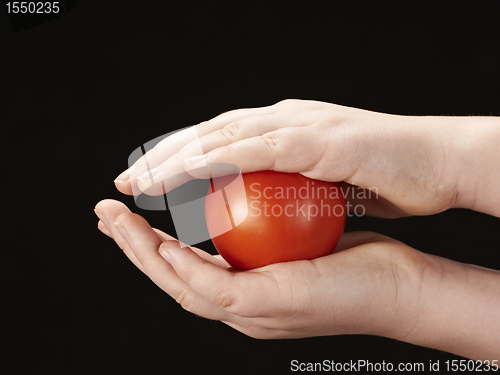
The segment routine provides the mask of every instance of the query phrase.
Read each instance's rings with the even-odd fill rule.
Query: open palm
[[[426,265],[421,253],[393,239],[372,232],[360,232],[346,233],[337,247],[339,252],[313,260],[279,263],[244,272],[232,270],[227,262],[218,255],[214,256],[199,249],[188,247],[181,248],[177,240],[157,229],[153,229],[141,216],[131,213],[126,206],[117,201],[103,200],[95,207],[106,226],[100,221],[100,229],[113,238],[133,263],[188,311],[207,318],[221,321],[250,336],[260,338],[291,338],[323,335],[363,333],[368,334],[379,334],[404,329],[401,325],[393,325],[394,319],[403,310],[410,312],[416,310],[401,291],[409,286],[418,284],[420,269]],[[412,320],[415,314],[404,314],[407,320]]]

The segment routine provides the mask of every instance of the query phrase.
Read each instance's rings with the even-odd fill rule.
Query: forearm
[[[425,255],[428,259],[428,265],[422,272],[422,284],[419,290],[417,307],[412,324],[413,328],[399,339],[403,341],[452,353],[476,360],[489,361],[496,360],[500,363],[500,272],[472,265],[461,263],[430,255]]]

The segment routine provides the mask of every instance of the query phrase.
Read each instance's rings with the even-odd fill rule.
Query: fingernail
[[[149,183],[152,179],[149,172],[146,172],[136,178],[143,183]]]
[[[151,179],[143,178],[139,179],[138,177],[138,186],[140,190],[140,191],[145,192],[153,186],[153,182]]]
[[[171,257],[168,251],[164,248],[160,248],[159,250],[159,254],[169,263],[171,263]]]
[[[204,166],[206,165],[205,160],[206,162],[206,155],[198,155],[200,156],[195,156],[190,158],[184,159],[184,161],[185,167],[191,169],[195,167],[197,168],[198,167]]]
[[[128,242],[129,238],[128,234],[125,228],[120,221],[116,221],[113,223],[115,227],[123,238]]]
[[[139,176],[137,177],[141,182],[146,183],[150,182],[158,181],[161,176],[160,175],[160,166],[157,166],[143,173]]]
[[[109,223],[106,218],[102,212],[96,209],[94,209],[94,211],[96,215],[104,224],[109,231],[110,227]]]
[[[105,225],[102,220],[100,220],[97,226],[100,231],[105,234],[109,236],[112,236],[110,231],[109,230]]]
[[[130,176],[134,169],[134,166],[132,166],[126,170],[119,175],[114,181],[116,183],[123,183],[127,182],[130,178]]]
[[[167,262],[171,263],[171,252],[177,250],[175,249],[180,249],[179,242],[177,241],[169,241],[162,243],[159,249],[160,254]]]

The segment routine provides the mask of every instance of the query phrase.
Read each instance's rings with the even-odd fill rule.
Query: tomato
[[[265,266],[273,263],[309,259],[325,256],[333,252],[344,230],[346,219],[346,202],[339,183],[314,180],[297,173],[287,173],[271,171],[259,171],[215,178],[211,182],[205,201],[205,212],[207,228],[213,243],[220,255],[235,269],[246,270]]]

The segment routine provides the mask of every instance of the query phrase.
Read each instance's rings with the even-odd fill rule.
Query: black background
[[[231,109],[269,105],[286,98],[313,99],[388,113],[420,115],[500,115],[500,33],[497,2],[471,2],[467,5],[388,5],[351,2],[261,4],[229,2],[225,4],[151,1],[81,1],[71,11],[49,22],[13,33],[4,8],[0,11],[2,161],[4,214],[8,222],[3,228],[5,306],[8,352],[7,373],[26,373],[27,369],[63,373],[134,374],[186,370],[204,370],[214,373],[287,373],[292,359],[308,362],[330,359],[340,362],[362,359],[380,362],[424,362],[453,359],[460,357],[383,338],[366,336],[347,336],[265,341],[246,337],[223,324],[196,317],[184,311],[130,263],[114,243],[97,230],[93,206],[103,198],[120,199],[155,225],[173,234],[169,214],[148,212],[134,208],[133,199],[116,191],[112,181],[127,165],[128,154],[142,143],[173,130],[198,123]],[[439,215],[391,220],[352,218],[346,230],[368,229],[392,236],[419,250],[500,270],[498,219],[465,210],[453,210]],[[210,242],[199,246],[213,252]]]

